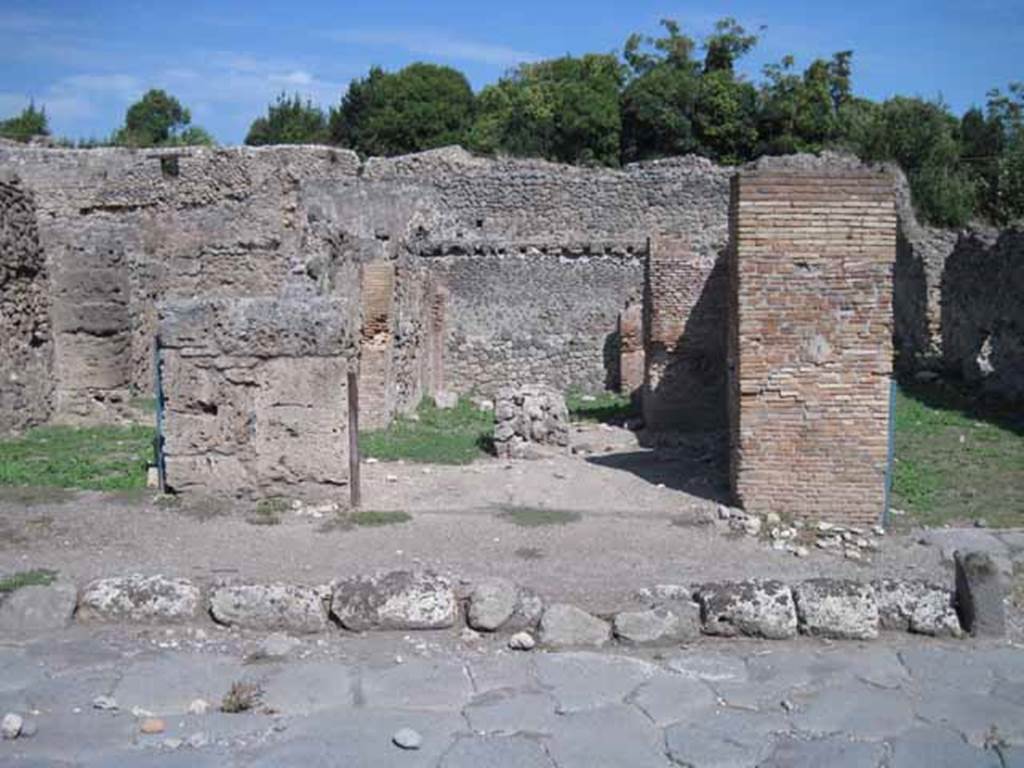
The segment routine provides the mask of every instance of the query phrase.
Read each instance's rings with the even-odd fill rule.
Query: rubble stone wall
[[[355,364],[358,309],[340,298],[305,298],[298,300],[249,298],[170,301],[160,305],[159,335],[163,405],[162,416],[162,444],[167,484],[170,490],[257,499],[279,494],[309,498],[338,498],[348,480],[348,436],[347,373]]]
[[[944,263],[941,284],[941,320],[943,366],[983,392],[1011,402],[1024,402],[1024,229],[1011,229],[998,233],[964,233],[958,240],[954,250]]]
[[[0,170],[0,435],[46,421],[52,409],[52,334],[49,313],[49,279],[38,233],[36,209],[33,198],[14,174]]]
[[[885,505],[890,385],[892,366],[892,269],[896,254],[896,214],[892,177],[876,170],[820,167],[809,171],[754,169],[740,175],[736,181],[735,242],[731,260],[734,295],[731,316],[734,351],[731,468],[735,494],[747,511],[870,524],[879,522]]]

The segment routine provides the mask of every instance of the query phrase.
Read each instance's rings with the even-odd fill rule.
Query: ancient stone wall
[[[160,306],[159,344],[162,391],[162,447],[167,486],[171,491],[221,494],[256,500],[278,494],[316,498],[338,498],[348,480],[348,439],[347,372],[356,364],[358,309],[342,299],[308,298],[293,300],[252,298],[169,301]]]
[[[941,283],[941,325],[943,362],[945,367],[985,393],[1009,401],[1024,402],[1024,230],[1012,229],[997,233],[966,232],[959,238],[951,255],[945,260]]]
[[[14,174],[0,170],[0,434],[38,424],[47,420],[52,410],[52,335],[49,314],[49,281],[42,248],[39,241],[36,209],[33,198]]]
[[[736,178],[734,244],[731,256],[733,386],[731,472],[737,498],[748,511],[871,524],[879,522],[885,505],[890,385],[892,366],[892,269],[896,253],[896,215],[892,177],[876,170],[820,167],[806,170],[751,169]]]

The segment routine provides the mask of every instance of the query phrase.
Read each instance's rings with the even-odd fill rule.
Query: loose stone
[[[188,714],[199,715],[203,715],[207,713],[210,707],[209,701],[199,698],[198,698],[189,703],[188,710]]]
[[[536,646],[536,641],[530,633],[523,631],[512,635],[508,642],[508,647],[513,650],[528,651],[532,650]]]
[[[515,584],[503,578],[491,578],[478,583],[470,594],[467,621],[473,629],[484,631],[495,631],[511,618],[517,603],[517,589]]]
[[[395,745],[405,750],[418,750],[422,745],[422,737],[420,733],[410,728],[402,728],[393,735],[392,740]]]
[[[152,735],[164,732],[166,727],[164,721],[158,718],[147,718],[140,723],[140,733]]]
[[[23,720],[21,716],[15,713],[7,713],[0,722],[0,733],[5,740],[12,740],[18,738],[21,732],[23,725]]]
[[[540,640],[547,646],[602,646],[607,643],[611,635],[611,628],[608,623],[574,606],[566,604],[555,604],[545,610],[540,623]]]
[[[118,705],[116,701],[113,697],[101,695],[94,698],[92,702],[93,708],[101,710],[118,710]]]

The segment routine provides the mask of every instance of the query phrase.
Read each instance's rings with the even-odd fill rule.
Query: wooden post
[[[347,379],[348,415],[350,507],[357,510],[361,505],[360,462],[359,447],[359,412],[358,375],[353,371],[348,371]]]

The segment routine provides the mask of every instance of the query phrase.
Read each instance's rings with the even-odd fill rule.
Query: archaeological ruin
[[[745,168],[722,167],[694,156],[642,163],[615,170],[562,166],[542,161],[480,158],[457,148],[362,161],[351,151],[322,147],[67,150],[3,145],[0,153],[0,433],[47,422],[78,424],[122,421],[137,398],[158,395],[162,465],[168,489],[257,497],[281,487],[309,496],[330,495],[348,481],[347,375],[356,375],[361,424],[380,427],[428,397],[494,396],[506,386],[541,385],[561,391],[621,391],[639,398],[647,435],[698,433],[727,444],[735,498],[748,510],[877,523],[885,507],[892,373],[953,373],[995,397],[1024,400],[1024,236],[1019,232],[947,232],[918,224],[901,174],[842,156],[765,158]]]

